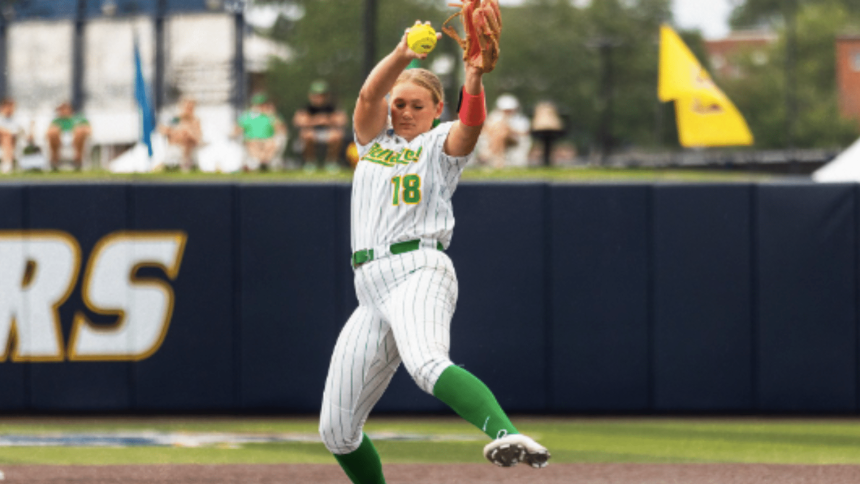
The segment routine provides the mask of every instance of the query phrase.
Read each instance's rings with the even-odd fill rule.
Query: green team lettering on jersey
[[[361,159],[388,167],[392,167],[396,164],[400,164],[407,165],[411,162],[418,162],[423,146],[416,151],[406,148],[403,149],[399,152],[389,149],[383,149],[378,143],[374,143],[366,155]]]

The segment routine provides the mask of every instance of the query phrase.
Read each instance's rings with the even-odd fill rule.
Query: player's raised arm
[[[443,149],[448,156],[460,157],[469,155],[475,148],[486,117],[486,110],[482,80],[482,70],[466,63],[466,81],[463,88],[459,119],[450,130]]]
[[[482,81],[482,75],[493,70],[499,58],[499,41],[502,28],[500,7],[497,0],[463,0],[460,12],[448,18],[441,29],[458,43],[464,51],[463,57],[466,73],[466,78],[462,94],[462,101],[459,112],[459,120],[450,130],[444,146],[444,152],[450,156],[459,157],[469,155],[474,150],[486,116],[486,109]],[[465,34],[465,39],[461,38],[455,29],[445,25],[459,15]]]
[[[411,50],[407,43],[407,37],[410,29],[406,29],[405,33],[395,49],[377,64],[366,79],[361,89],[356,105],[353,122],[358,144],[367,144],[385,128],[387,121],[388,108],[385,97],[392,89],[399,75],[409,64],[414,59],[425,59],[427,54],[419,54]],[[421,23],[416,21],[416,25]],[[442,36],[437,34],[437,38]]]

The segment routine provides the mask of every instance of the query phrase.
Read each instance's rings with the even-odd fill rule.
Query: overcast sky
[[[732,8],[730,0],[673,0],[673,11],[675,20],[680,27],[687,28],[699,28],[703,33],[705,37],[710,39],[723,37],[729,32],[728,21]]]

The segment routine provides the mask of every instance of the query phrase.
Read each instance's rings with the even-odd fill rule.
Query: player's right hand
[[[411,28],[406,28],[401,40],[396,49],[399,54],[410,59],[417,59],[422,60],[426,58],[429,53],[419,54],[413,51],[408,44],[407,38]],[[436,33],[437,43],[441,38],[441,31]],[[414,25],[420,25],[423,23],[417,19]],[[427,21],[423,24],[430,25],[430,21]]]

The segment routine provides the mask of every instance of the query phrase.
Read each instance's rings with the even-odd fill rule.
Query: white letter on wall
[[[65,232],[45,230],[27,231],[0,231],[0,361],[5,361],[11,347],[11,361],[63,361],[62,335],[58,310],[72,292],[77,278],[81,258],[79,245],[73,237]]]
[[[93,324],[82,312],[76,313],[69,344],[69,359],[96,361],[137,361],[147,358],[156,352],[164,340],[171,320],[174,302],[174,292],[168,283],[160,279],[143,279],[136,276],[138,269],[145,266],[162,268],[172,281],[177,277],[187,237],[182,231],[159,232],[137,231],[121,231],[107,235],[97,243],[88,262],[82,288],[82,298],[89,309],[96,313],[117,316],[116,322],[109,326]]]

